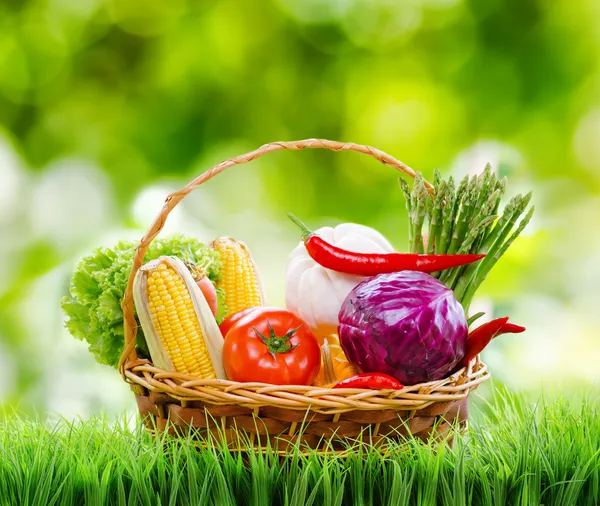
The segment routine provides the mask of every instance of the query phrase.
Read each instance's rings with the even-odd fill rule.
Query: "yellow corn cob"
[[[221,237],[212,242],[211,247],[220,253],[222,263],[220,279],[215,286],[223,291],[226,310],[225,317],[247,308],[264,305],[265,303],[261,284],[257,269],[249,250],[245,244],[230,237]]]
[[[216,322],[204,297],[185,265],[178,258],[162,257],[143,266],[137,273],[134,285],[134,298],[138,314],[154,365],[162,369],[208,379],[225,376],[221,362],[222,340]]]

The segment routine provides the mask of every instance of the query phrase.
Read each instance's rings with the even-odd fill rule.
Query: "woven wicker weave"
[[[140,413],[148,428],[159,431],[195,428],[200,435],[224,438],[238,450],[240,432],[247,432],[249,444],[256,448],[263,447],[267,444],[281,451],[291,442],[304,444],[312,448],[342,449],[344,441],[367,436],[374,445],[384,437],[398,439],[411,434],[421,439],[444,438],[455,420],[465,427],[468,417],[468,397],[470,392],[489,377],[486,366],[477,358],[450,376],[439,381],[410,386],[400,390],[327,389],[301,385],[283,386],[254,383],[242,383],[218,379],[206,380],[157,369],[149,361],[138,359],[135,349],[136,324],[132,292],[133,281],[149,245],[160,232],[170,212],[192,190],[228,168],[251,161],[267,153],[282,150],[297,150],[317,148],[339,151],[353,151],[371,156],[382,163],[414,177],[414,171],[388,154],[368,146],[316,139],[266,144],[254,151],[225,161],[213,167],[181,189],[168,196],[161,211],[138,245],[123,302],[125,344],[119,367],[125,381],[129,382],[136,396]]]

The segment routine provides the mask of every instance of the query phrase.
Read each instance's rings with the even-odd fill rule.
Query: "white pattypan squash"
[[[308,254],[302,241],[290,254],[286,274],[286,307],[306,323],[317,337],[322,337],[337,333],[339,311],[343,302],[351,290],[366,277],[339,273],[325,268],[316,263]],[[393,247],[378,231],[366,226],[350,223],[345,223],[334,227],[323,227],[314,232],[331,244],[350,251],[361,253],[385,253],[394,251]]]

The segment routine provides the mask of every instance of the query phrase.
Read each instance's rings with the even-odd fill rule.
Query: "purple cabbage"
[[[341,345],[349,361],[362,372],[379,372],[389,374],[405,385],[409,385],[441,379],[453,371],[464,355],[468,328],[464,311],[451,290],[429,274],[412,271],[402,271],[368,278],[359,284],[349,293],[340,310],[338,331]]]

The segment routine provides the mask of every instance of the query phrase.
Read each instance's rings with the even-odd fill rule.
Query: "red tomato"
[[[219,327],[224,338],[225,338],[230,329],[244,316],[258,309],[266,309],[263,307],[258,307],[254,306],[239,311],[229,316],[224,320],[220,323]]]
[[[230,380],[242,382],[259,382],[282,385],[294,384],[305,385],[312,384],[320,369],[321,357],[320,348],[316,339],[304,322],[292,313],[284,309],[265,307],[258,307],[242,315],[230,326],[225,338],[223,353],[225,372]]]

